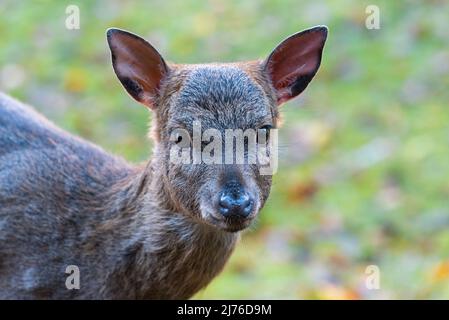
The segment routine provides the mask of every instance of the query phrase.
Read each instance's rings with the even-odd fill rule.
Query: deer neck
[[[106,227],[104,231],[120,241],[119,247],[124,256],[117,260],[117,265],[114,276],[116,283],[120,283],[123,291],[123,278],[138,279],[142,282],[142,286],[130,286],[126,291],[126,297],[147,298],[157,297],[176,298],[187,298],[205,286],[221,271],[233,250],[239,237],[239,233],[230,233],[211,226],[175,209],[165,186],[163,177],[151,162],[145,167],[139,167],[125,180],[114,186],[111,199],[114,206],[121,209],[105,222]]]

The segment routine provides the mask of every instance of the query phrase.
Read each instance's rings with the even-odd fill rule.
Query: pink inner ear
[[[119,70],[129,77],[136,79],[142,86],[144,90],[151,94],[158,89],[159,84],[163,76],[163,63],[158,53],[153,50],[153,48],[146,46],[148,45],[139,39],[134,39],[131,37],[121,37],[119,46],[117,46],[118,52],[117,66]]]
[[[116,32],[111,37],[110,44],[114,59],[113,62],[115,72],[126,89],[134,98],[150,108],[154,107],[154,100],[160,87],[161,82],[168,70],[166,65],[159,53],[148,43],[142,39],[132,34],[125,32]]]
[[[269,58],[267,65],[268,72],[270,75],[273,85],[277,91],[278,103],[283,103],[299,93],[292,92],[292,87],[299,77],[304,76],[312,77],[316,72],[320,62],[322,48],[324,44],[325,36],[322,32],[309,31],[303,34],[299,34],[286,40],[275,49]]]

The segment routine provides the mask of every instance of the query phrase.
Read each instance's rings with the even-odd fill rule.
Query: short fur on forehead
[[[173,107],[177,111],[171,111],[176,113],[175,119],[181,121],[183,118],[185,123],[200,117],[203,122],[208,119],[215,122],[215,125],[227,126],[230,128],[242,128],[242,126],[250,126],[258,121],[271,115],[269,102],[263,90],[247,73],[237,66],[224,64],[218,65],[210,64],[212,65],[203,65],[193,68],[186,77],[174,103]]]

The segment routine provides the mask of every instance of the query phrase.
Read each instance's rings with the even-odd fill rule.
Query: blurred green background
[[[354,0],[314,1],[189,1],[185,0],[155,1],[2,1],[0,7],[0,89],[32,105],[60,126],[134,162],[144,161],[151,153],[151,144],[146,137],[149,112],[128,97],[113,74],[105,38],[105,29],[112,26],[127,29],[148,39],[170,62],[195,63],[263,58],[286,36],[317,24],[327,24],[330,30],[321,68],[316,78],[302,96],[283,106],[285,124],[280,133],[280,164],[269,201],[252,230],[247,231],[223,273],[194,298],[316,298],[320,299],[423,298],[449,298],[449,46],[449,1],[358,1]],[[80,30],[67,30],[65,8],[71,4],[80,6]],[[365,26],[367,5],[377,5],[380,10],[380,30],[368,30]],[[366,267],[373,264],[380,269],[380,290],[369,290],[366,286]]]

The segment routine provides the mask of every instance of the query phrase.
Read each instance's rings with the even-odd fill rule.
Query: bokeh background
[[[449,23],[449,1],[378,1],[374,0],[302,1],[217,1],[166,0],[160,1],[10,1],[0,0],[0,89],[32,105],[60,126],[134,162],[144,161],[151,153],[151,143],[146,137],[149,112],[128,97],[113,74],[105,38],[105,28],[115,26],[140,34],[156,46],[169,61],[195,63],[263,58],[286,36],[317,24],[327,24],[330,30],[321,68],[316,78],[302,96],[283,106],[285,124],[280,133],[280,167],[275,177],[271,197],[255,226],[244,234],[241,242],[223,273],[195,298],[279,298],[294,299],[449,298]],[[65,8],[70,4],[79,5],[81,17],[80,30],[67,30]],[[365,26],[367,5],[377,5],[380,10],[380,30],[368,30]],[[374,264],[380,269],[380,290],[369,290],[366,286],[366,267]]]

